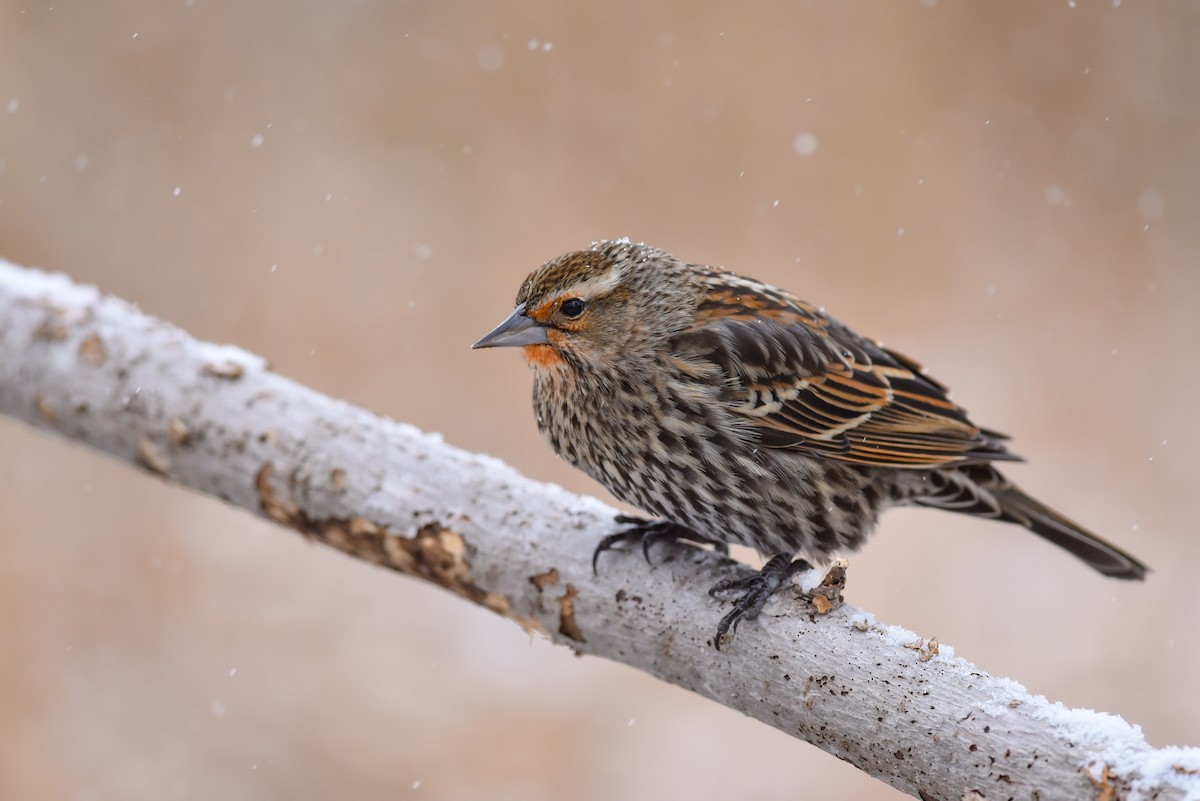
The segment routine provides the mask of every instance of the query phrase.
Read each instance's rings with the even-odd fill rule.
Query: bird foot
[[[615,517],[615,522],[627,527],[603,538],[595,549],[592,560],[593,572],[597,573],[598,556],[619,544],[640,542],[645,560],[650,563],[650,548],[655,544],[662,541],[683,542],[698,544],[711,544],[720,554],[728,555],[728,546],[724,543],[714,542],[706,539],[690,529],[666,520],[653,520],[621,514]]]
[[[768,600],[795,574],[810,569],[811,565],[803,559],[792,560],[792,556],[787,553],[773,556],[757,573],[743,578],[722,580],[709,589],[709,595],[715,597],[719,594],[733,592],[741,593],[734,601],[733,609],[722,618],[718,625],[713,647],[719,650],[723,637],[728,633],[732,640],[740,621],[756,619]]]

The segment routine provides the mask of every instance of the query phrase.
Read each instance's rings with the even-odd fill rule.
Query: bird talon
[[[727,555],[728,549],[723,543],[711,542],[685,527],[666,520],[654,520],[623,514],[619,514],[614,517],[615,522],[627,527],[619,531],[604,537],[599,543],[593,553],[592,564],[594,574],[598,574],[598,558],[604,552],[610,550],[619,543],[632,542],[641,542],[642,552],[648,564],[652,564],[650,550],[653,545],[661,541],[683,542],[713,545],[718,550]]]
[[[628,531],[621,531],[606,536],[600,541],[594,550],[592,560],[593,574],[598,576],[598,560],[601,554],[609,550],[616,544],[629,540]]]
[[[728,632],[730,640],[735,636],[738,624],[743,620],[752,621],[758,617],[768,600],[795,574],[812,566],[803,559],[792,560],[789,554],[781,554],[773,557],[756,573],[741,578],[720,580],[709,589],[709,595],[714,598],[720,593],[732,591],[742,591],[741,595],[733,599],[733,609],[722,618],[718,625],[714,646],[719,651],[721,641]]]
[[[737,624],[740,618],[740,611],[735,609],[723,617],[718,624],[717,631],[714,641],[714,648],[719,651],[721,650],[721,641],[730,630],[732,626],[731,638],[736,635]]]
[[[744,590],[749,589],[762,582],[760,575],[756,573],[748,577],[737,579],[726,579],[718,582],[711,587],[708,592],[711,597],[716,597],[718,594],[734,590]]]
[[[642,540],[642,550],[646,563],[652,565],[650,554],[650,547],[659,539],[661,535],[648,533]]]

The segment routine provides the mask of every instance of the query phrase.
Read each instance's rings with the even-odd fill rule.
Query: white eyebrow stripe
[[[572,286],[560,296],[570,295],[585,298],[593,298],[610,292],[620,284],[621,272],[618,266],[614,265],[607,273],[576,284]]]

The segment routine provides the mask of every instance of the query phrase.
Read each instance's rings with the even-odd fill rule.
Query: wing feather
[[[725,300],[701,305],[695,326],[677,336],[673,343],[673,359],[716,366],[724,399],[733,412],[743,416],[763,446],[872,466],[906,468],[928,468],[957,463],[1020,460],[1003,445],[1003,435],[973,425],[964,410],[948,398],[946,386],[927,376],[915,360],[858,335],[823,312],[773,287],[712,272],[708,277],[713,289],[708,296]]]

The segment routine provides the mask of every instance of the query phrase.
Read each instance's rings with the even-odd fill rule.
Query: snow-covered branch
[[[1148,747],[1139,729],[1113,716],[1055,705],[1006,679],[993,678],[941,646],[840,603],[836,585],[820,589],[815,603],[781,594],[757,623],[744,625],[720,653],[710,640],[723,608],[705,594],[708,586],[740,569],[712,552],[661,545],[652,568],[638,554],[606,554],[598,578],[590,569],[593,544],[614,529],[612,507],[528,480],[494,459],[458,450],[427,434],[309,390],[270,371],[263,360],[236,348],[197,342],[183,331],[69,279],[0,263],[0,412],[90,445],[156,475],[242,507],[362,559],[435,583],[576,651],[620,661],[729,706],[828,751],[907,793],[926,799],[1200,799],[1200,749]]]

